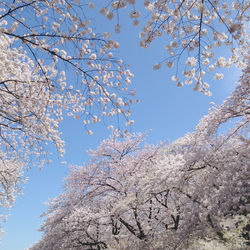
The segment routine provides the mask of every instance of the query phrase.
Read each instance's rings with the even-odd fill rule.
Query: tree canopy
[[[78,194],[77,185],[80,179],[69,180],[65,192],[51,207],[52,217],[44,223],[45,237],[63,237],[54,235],[52,222],[64,201],[73,209],[78,209],[78,198],[87,199],[87,204],[95,204],[95,209],[101,209],[96,198],[107,201],[105,214],[85,223],[83,239],[79,239],[69,232],[77,244],[88,244],[92,247],[109,247],[129,241],[132,236],[136,239],[130,243],[139,247],[147,241],[155,242],[157,238],[160,244],[177,244],[176,240],[183,235],[183,244],[190,243],[184,232],[190,232],[190,226],[196,234],[199,227],[198,218],[216,229],[219,224],[212,217],[225,216],[232,211],[228,202],[235,203],[237,214],[246,215],[241,211],[245,204],[245,180],[247,160],[248,139],[246,135],[246,127],[249,121],[249,53],[246,27],[249,20],[247,12],[250,3],[242,0],[224,2],[217,0],[157,0],[153,1],[117,0],[90,1],[68,0],[9,0],[0,2],[0,202],[0,207],[11,207],[24,182],[23,172],[34,165],[42,167],[49,159],[47,145],[54,144],[60,156],[64,155],[65,142],[61,138],[60,124],[66,115],[80,120],[89,135],[93,134],[93,124],[102,122],[106,125],[115,120],[125,140],[120,142],[116,133],[93,152],[93,161],[87,166],[72,169],[72,174],[84,170],[89,178],[85,187],[84,194],[96,189],[100,184],[104,190],[100,193],[93,192],[94,196],[75,198],[77,204],[72,204],[71,198],[67,201],[70,184],[75,187],[73,197]],[[168,54],[153,65],[153,70],[159,70],[164,64],[175,72],[169,77],[179,86],[192,85],[194,90],[211,96],[207,75],[213,74],[215,80],[223,80],[222,68],[229,68],[234,65],[244,70],[238,85],[232,95],[219,107],[215,107],[198,124],[195,132],[187,135],[170,145],[138,148],[142,137],[128,133],[127,127],[135,122],[130,119],[131,104],[138,101],[135,97],[136,91],[132,83],[133,74],[117,53],[120,44],[113,40],[110,30],[96,30],[91,21],[96,16],[92,11],[97,6],[99,14],[103,15],[114,24],[114,32],[120,33],[124,24],[119,20],[121,15],[128,15],[135,27],[142,22],[143,26],[139,34],[141,48],[147,48],[160,37],[165,40],[163,47]],[[231,119],[237,120],[226,135],[216,136],[216,130]],[[119,208],[116,215],[112,206],[113,199],[118,199],[116,203],[122,202],[126,218],[122,217]],[[161,241],[164,226],[170,236],[167,243]],[[102,229],[104,225],[113,230],[123,232],[108,234]],[[131,194],[127,202],[127,191],[121,190],[120,184],[127,187]],[[190,210],[197,207],[197,215],[191,217]],[[102,148],[114,143],[108,153]],[[71,238],[65,238],[65,243],[69,247]],[[226,184],[226,178],[232,179],[232,185]],[[224,199],[225,194],[230,194],[233,198]],[[99,214],[90,207],[89,213]],[[164,203],[169,197],[171,206]],[[71,216],[72,211],[68,210],[66,216]],[[56,243],[59,249],[66,246]],[[206,193],[216,194],[207,198]],[[99,241],[99,229],[103,238]],[[155,219],[152,214],[159,210]],[[154,171],[162,176],[156,178]],[[181,230],[179,235],[171,232]],[[110,163],[113,170],[107,171]],[[109,183],[112,179],[118,186]],[[217,182],[210,181],[216,176]],[[58,223],[58,228],[66,225]],[[185,213],[187,222],[182,218]],[[100,177],[94,174],[100,171]],[[122,164],[116,171],[117,164]],[[106,184],[111,185],[107,190]],[[155,186],[159,182],[159,189]],[[198,189],[201,194],[195,193]]]
[[[189,133],[169,145],[141,146],[143,138],[142,134],[127,134],[123,140],[116,134],[103,141],[97,149],[89,152],[92,158],[89,164],[82,166],[73,166],[66,180],[63,193],[55,199],[48,202],[49,210],[44,214],[46,218],[40,230],[44,233],[42,239],[30,249],[166,249],[231,249],[247,249],[249,218],[248,210],[249,200],[248,178],[249,170],[248,166],[249,158],[249,140],[247,134],[249,118],[249,68],[247,68],[234,92],[221,106],[212,108],[207,116],[202,118],[193,133]],[[218,133],[220,125],[233,121],[228,130],[223,133]]]

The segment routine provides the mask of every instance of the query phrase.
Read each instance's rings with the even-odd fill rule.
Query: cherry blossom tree
[[[202,118],[193,133],[189,133],[169,145],[139,147],[143,136],[127,134],[124,140],[120,141],[116,134],[102,142],[98,149],[90,152],[92,160],[88,165],[77,167],[71,167],[71,172],[66,181],[64,193],[50,202],[48,211],[44,214],[47,218],[41,228],[44,234],[41,240],[29,249],[179,249],[224,249],[248,249],[247,244],[248,237],[246,232],[249,225],[249,193],[248,184],[249,140],[247,134],[249,119],[249,82],[250,74],[249,67],[244,70],[238,85],[230,97],[219,107],[213,106],[208,115]],[[228,128],[220,133],[220,127],[226,123]]]
[[[134,27],[139,25],[141,15],[146,16],[142,21],[144,25],[140,34],[140,46],[147,49],[153,41],[162,37],[166,37],[163,43],[168,55],[160,59],[153,67],[155,70],[159,70],[164,63],[168,68],[175,68],[175,72],[172,76],[172,81],[176,82],[178,87],[193,84],[195,91],[199,91],[207,95],[211,95],[207,81],[206,74],[213,73],[215,81],[223,79],[223,73],[219,71],[222,68],[230,68],[233,64],[240,68],[244,68],[246,64],[248,43],[246,29],[246,24],[249,19],[247,12],[250,6],[248,2],[239,0],[235,1],[205,0],[148,0],[142,1],[130,0],[120,0],[116,1],[108,1],[107,5],[100,9],[100,13],[104,15],[109,19],[116,19],[115,31],[119,33],[122,29],[122,25],[119,20],[122,10],[131,5],[130,17],[133,21]],[[144,2],[146,13],[140,5]],[[221,54],[219,50],[224,50],[228,52]],[[185,62],[184,69],[181,62]]]
[[[95,34],[90,26],[90,22],[87,18],[83,20],[79,17],[81,13],[84,14],[84,5],[78,5],[77,2],[53,1],[0,1],[1,12],[0,18],[1,24],[1,94],[3,101],[1,107],[1,130],[15,131],[22,131],[26,140],[23,140],[22,145],[41,144],[46,141],[54,141],[60,153],[63,153],[63,143],[60,138],[57,128],[59,123],[62,119],[63,110],[68,110],[68,115],[78,119],[84,116],[84,123],[86,127],[91,123],[98,123],[104,117],[122,114],[126,117],[130,115],[129,105],[132,101],[125,98],[135,94],[130,92],[125,85],[130,85],[133,74],[125,68],[121,60],[114,58],[113,51],[119,47],[118,43],[108,38],[109,34]],[[2,138],[11,148],[16,149],[16,145],[7,136],[3,136],[3,131],[1,134]],[[65,71],[75,72],[75,77],[71,77],[68,85]],[[133,124],[129,120],[127,125]],[[89,135],[93,132],[88,130]]]
[[[219,107],[212,107],[208,115],[201,119],[194,133],[190,133],[176,141],[168,147],[164,148],[158,163],[153,171],[161,173],[161,179],[158,186],[156,180],[151,182],[157,184],[151,189],[157,196],[162,190],[157,191],[162,181],[167,188],[168,196],[162,200],[170,207],[171,201],[176,212],[180,216],[179,223],[179,228],[176,233],[177,239],[174,238],[172,242],[176,248],[185,249],[190,244],[190,240],[204,238],[216,240],[226,244],[226,236],[224,239],[222,223],[236,215],[248,216],[249,194],[247,177],[249,173],[248,163],[249,159],[249,140],[247,133],[249,122],[249,66],[244,71],[239,83],[232,95]],[[225,246],[225,249],[247,249],[246,243],[239,245]],[[225,133],[219,133],[221,126],[226,123],[229,128]],[[169,155],[173,154],[177,156],[174,163],[169,162]],[[168,238],[164,245],[169,245]],[[228,244],[235,244],[231,242]],[[249,216],[247,220],[249,222]]]
[[[136,237],[143,240],[145,236],[140,225],[140,220],[137,216],[137,210],[134,200],[140,198],[140,191],[137,185],[139,176],[149,172],[157,151],[158,147],[148,145],[143,148],[139,147],[144,136],[140,134],[135,135],[127,134],[124,140],[119,140],[119,135],[115,132],[111,137],[103,141],[97,150],[88,151],[92,157],[91,163],[85,166],[79,166],[71,167],[71,172],[66,181],[65,188],[65,192],[57,198],[49,202],[50,208],[47,214],[48,218],[41,229],[45,232],[44,237],[34,248],[49,249],[71,249],[75,248],[84,249],[101,249],[109,247],[112,241],[116,242],[121,238],[127,239],[127,232],[129,232],[129,237]]]
[[[75,1],[36,1],[22,0],[8,1],[0,1],[0,156],[0,189],[1,195],[0,202],[2,207],[9,207],[13,204],[15,195],[19,193],[22,181],[22,171],[27,167],[31,167],[33,162],[36,166],[41,166],[48,160],[46,145],[52,143],[56,146],[60,156],[64,155],[64,143],[61,138],[61,133],[58,128],[65,114],[81,120],[89,135],[93,134],[90,125],[113,117],[124,118],[127,126],[134,122],[129,120],[130,110],[129,106],[133,101],[135,91],[129,87],[133,75],[130,71],[116,55],[115,50],[119,47],[119,43],[109,38],[109,34],[105,32],[101,34],[94,34],[90,22],[85,13],[90,8]]]

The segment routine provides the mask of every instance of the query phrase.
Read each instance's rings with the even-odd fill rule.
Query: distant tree
[[[194,132],[188,134],[169,145],[139,147],[142,140],[141,135],[127,135],[122,142],[114,135],[101,143],[97,150],[91,151],[92,161],[88,165],[72,168],[65,185],[65,192],[50,202],[48,212],[44,214],[47,218],[41,228],[44,234],[41,240],[30,249],[121,249],[209,249],[219,247],[226,249],[248,249],[247,244],[248,237],[247,230],[250,224],[248,211],[249,201],[248,177],[249,173],[249,140],[247,134],[249,123],[249,84],[250,74],[249,67],[244,71],[239,83],[232,95],[219,107],[213,106],[208,115],[201,119]],[[229,128],[223,134],[218,130],[225,122]]]

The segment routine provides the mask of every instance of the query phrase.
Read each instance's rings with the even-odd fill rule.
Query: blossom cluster
[[[140,34],[141,40],[141,46],[145,48],[149,46],[153,40],[165,34],[171,39],[165,47],[169,55],[162,61],[156,64],[158,67],[154,66],[154,69],[159,69],[159,65],[165,63],[170,68],[174,66],[178,67],[180,60],[186,59],[186,67],[181,76],[176,69],[177,86],[182,86],[185,84],[195,84],[194,90],[198,90],[202,92],[206,95],[211,95],[209,88],[209,84],[205,82],[205,72],[214,71],[215,67],[220,68],[229,68],[234,64],[242,69],[246,64],[246,51],[248,46],[245,28],[245,22],[246,18],[245,13],[248,5],[243,2],[232,2],[231,6],[223,1],[198,1],[188,0],[179,2],[175,1],[156,1],[152,2],[147,0],[145,3],[146,9],[151,12],[151,18],[144,27]],[[216,56],[219,52],[218,47],[222,47],[231,51],[231,55],[226,58]],[[216,72],[214,79],[223,79],[223,73]]]
[[[147,17],[147,21],[139,35],[141,39],[140,44],[141,48],[148,48],[151,43],[157,38],[167,36],[167,43],[165,46],[167,53],[164,58],[153,66],[153,70],[159,70],[164,63],[168,68],[177,68],[173,78],[178,87],[193,84],[195,91],[199,91],[210,97],[211,94],[206,78],[205,72],[213,72],[215,81],[223,79],[223,74],[216,71],[222,68],[228,68],[234,65],[243,69],[246,64],[246,53],[248,46],[246,28],[247,17],[246,12],[250,5],[244,1],[230,1],[230,4],[223,1],[191,0],[178,1],[144,0],[144,8],[151,14],[144,13]],[[117,23],[116,28],[120,32],[119,14],[121,9],[125,9],[128,5],[132,5],[131,8],[130,19],[135,19],[136,27],[139,23],[140,11],[136,9],[137,1],[118,0],[120,1],[111,1],[111,6],[101,8],[100,13],[106,15],[108,19],[113,19],[117,12]],[[231,52],[227,58],[220,57],[220,50],[217,48],[222,48]],[[186,62],[181,75],[179,68],[182,60]]]

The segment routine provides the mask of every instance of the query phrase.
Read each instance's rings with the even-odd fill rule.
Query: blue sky
[[[198,92],[194,92],[191,86],[185,86],[179,89],[171,80],[171,71],[164,67],[158,71],[154,71],[152,67],[155,63],[161,60],[164,52],[164,47],[161,40],[155,42],[150,48],[146,50],[139,47],[138,28],[133,27],[130,20],[126,17],[121,17],[122,33],[118,35],[114,34],[112,38],[120,42],[119,56],[126,62],[130,64],[130,69],[136,75],[132,82],[137,90],[137,98],[140,99],[140,104],[132,105],[132,119],[136,121],[132,129],[133,132],[143,132],[151,130],[147,138],[147,143],[158,143],[162,141],[166,141],[170,142],[182,136],[187,132],[194,131],[196,125],[203,115],[207,114],[210,101],[220,105],[233,89],[234,83],[238,80],[240,72],[236,69],[232,68],[226,72],[224,80],[220,81],[211,80],[213,96],[208,97]],[[24,189],[24,194],[17,198],[16,204],[10,211],[10,216],[4,226],[5,233],[3,235],[0,249],[5,250],[24,250],[39,239],[42,235],[37,230],[42,222],[40,214],[46,211],[46,207],[43,203],[56,196],[62,191],[63,178],[67,175],[68,171],[67,166],[71,164],[84,165],[89,159],[86,150],[96,148],[102,140],[109,136],[110,131],[101,124],[95,127],[94,135],[90,136],[86,135],[86,131],[79,121],[66,117],[61,126],[63,133],[63,138],[66,142],[66,151],[65,160],[69,163],[65,166],[61,165],[59,157],[54,151],[53,162],[41,171],[35,168],[30,171],[26,175],[30,178]],[[113,30],[113,24],[108,24],[104,18],[98,16],[93,21],[99,30],[105,31],[108,29]]]

